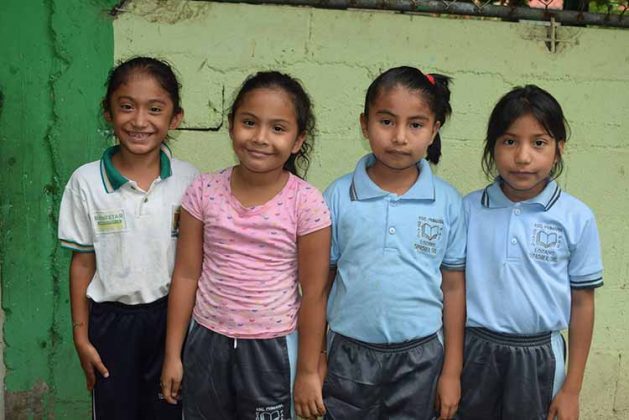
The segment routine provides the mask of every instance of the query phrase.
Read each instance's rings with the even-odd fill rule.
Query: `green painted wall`
[[[513,23],[403,15],[384,12],[331,11],[281,6],[253,6],[177,0],[147,0],[131,2],[129,10],[115,22],[115,57],[121,58],[140,53],[167,57],[182,73],[186,127],[220,129],[206,132],[181,131],[173,143],[177,156],[190,160],[204,170],[215,169],[234,163],[226,131],[226,111],[234,91],[245,76],[259,69],[280,68],[301,78],[315,100],[319,134],[310,180],[323,189],[332,179],[350,170],[368,147],[359,132],[358,119],[367,85],[381,69],[403,64],[416,65],[427,71],[444,73],[453,76],[453,116],[443,131],[445,155],[438,172],[465,193],[486,185],[480,167],[482,138],[489,113],[497,98],[515,85],[534,82],[550,90],[561,101],[573,131],[567,146],[566,170],[561,182],[565,189],[585,201],[597,215],[603,243],[606,286],[597,292],[597,318],[594,342],[582,398],[582,419],[629,419],[629,314],[625,302],[629,301],[629,251],[627,215],[629,208],[629,54],[629,30],[561,27],[557,36],[564,41],[554,55],[545,47],[546,27],[533,23]]]
[[[4,105],[0,115],[0,191],[0,277],[2,281],[2,308],[5,312],[4,339],[6,419],[63,418],[83,419],[89,416],[88,394],[84,387],[72,342],[69,316],[67,271],[68,255],[57,247],[56,234],[57,211],[62,190],[71,172],[82,163],[97,158],[105,145],[98,107],[106,74],[113,61],[113,41],[112,20],[107,14],[115,0],[4,0],[0,12],[0,88],[4,96]]]

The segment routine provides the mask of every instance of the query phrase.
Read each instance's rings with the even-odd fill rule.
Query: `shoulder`
[[[180,160],[176,158],[172,158],[171,163],[174,176],[181,177],[189,178],[191,179],[196,177],[199,173],[198,169],[190,163],[186,161]]]
[[[580,223],[584,223],[595,219],[594,213],[584,202],[567,192],[562,190],[559,198],[556,203],[549,209],[558,217],[562,218],[568,222],[572,221]]]
[[[482,204],[481,203],[482,197],[485,190],[484,189],[480,189],[475,191],[474,191],[464,196],[463,201],[465,207],[468,208]]]
[[[439,177],[433,175],[433,183],[435,191],[435,197],[437,201],[442,201],[446,205],[451,206],[455,206],[460,207],[462,203],[462,197],[456,188],[446,181]]]
[[[67,184],[66,188],[70,188],[76,190],[80,190],[98,188],[103,188],[103,183],[101,173],[100,161],[94,161],[85,164],[76,169],[71,176]]]
[[[322,194],[318,188],[306,181],[292,174],[290,174],[289,184],[291,187],[301,199],[311,199],[322,200],[323,198]]]
[[[353,177],[353,173],[349,173],[340,177],[335,180],[326,188],[324,192],[324,196],[326,200],[335,198],[340,194],[346,194],[349,198],[349,190],[351,186]]]

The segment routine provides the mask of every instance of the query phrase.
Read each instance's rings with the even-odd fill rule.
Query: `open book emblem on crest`
[[[555,232],[548,233],[542,230],[537,232],[536,239],[537,244],[545,248],[550,248],[555,246],[558,242],[558,236]]]
[[[431,241],[436,239],[440,236],[442,227],[439,225],[432,225],[428,223],[425,223],[421,225],[421,237]]]

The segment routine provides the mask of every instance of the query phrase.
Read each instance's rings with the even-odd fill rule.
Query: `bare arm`
[[[186,335],[195,301],[195,297],[202,266],[203,250],[203,223],[189,214],[186,210],[182,209],[180,217],[179,238],[177,244],[176,260],[169,294],[164,366],[162,372],[162,391],[165,399],[172,404],[176,404],[179,393],[181,381],[183,377],[183,367],[181,361],[181,354],[184,341]]]
[[[594,289],[572,289],[571,313],[569,327],[568,366],[566,378],[562,387],[554,399],[549,411],[548,420],[557,417],[561,420],[575,420],[579,418],[579,397],[583,381],[584,373],[592,339],[594,320]]]
[[[330,228],[328,227],[298,238],[298,256],[299,280],[302,290],[302,299],[298,317],[299,347],[297,370],[297,375],[294,392],[295,407],[297,415],[307,418],[324,414],[325,410],[323,405],[322,392],[322,384],[318,371],[321,348],[325,335],[327,297],[329,289],[328,285],[330,241]]]
[[[437,407],[440,412],[440,418],[452,418],[456,412],[460,397],[460,378],[463,361],[463,352],[464,330],[466,316],[464,271],[450,271],[442,270],[442,290],[444,298],[443,320],[444,328],[444,362],[438,385],[437,400]]]
[[[73,252],[70,267],[70,295],[73,335],[75,347],[83,370],[86,378],[86,386],[88,390],[92,390],[96,382],[95,369],[105,378],[110,376],[97,351],[90,342],[88,334],[89,316],[89,302],[86,294],[87,288],[95,273],[96,269],[96,261],[95,254],[91,252],[81,253],[77,252]]]

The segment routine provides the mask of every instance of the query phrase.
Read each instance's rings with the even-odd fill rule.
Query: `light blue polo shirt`
[[[417,164],[421,174],[415,184],[402,196],[382,190],[369,177],[366,171],[376,160],[371,153],[360,160],[354,172],[344,176],[332,183],[324,193],[332,218],[331,265],[338,269],[328,302],[328,323],[334,332],[369,343],[398,343],[433,334],[442,328],[443,295],[441,289],[441,270],[465,270],[466,231],[462,200],[458,192],[446,182],[433,175],[428,163],[423,159]]]
[[[515,203],[504,196],[498,180],[486,188],[469,194],[464,200],[468,226],[466,277],[467,303],[467,325],[473,327],[484,327],[494,331],[515,334],[531,334],[566,329],[570,321],[571,289],[600,287],[602,283],[602,267],[599,237],[594,216],[590,209],[576,198],[561,190],[556,182],[551,181],[536,198]]]

